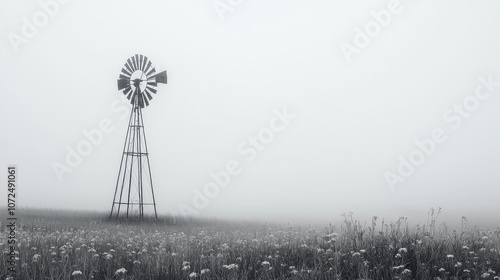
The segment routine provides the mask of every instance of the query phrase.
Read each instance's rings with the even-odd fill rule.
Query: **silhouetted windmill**
[[[118,90],[122,91],[131,102],[132,106],[119,172],[110,216],[124,217],[135,216],[144,217],[144,206],[153,206],[155,218],[157,218],[156,205],[152,180],[151,170],[142,114],[141,110],[149,104],[153,97],[157,92],[156,88],[159,83],[167,84],[167,75],[166,71],[157,73],[151,62],[146,56],[136,54],[128,59],[121,71],[118,81]]]

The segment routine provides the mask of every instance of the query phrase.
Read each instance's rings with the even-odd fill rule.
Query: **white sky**
[[[13,32],[22,37],[23,18],[30,20],[44,10],[35,1],[1,1],[5,8],[0,10],[0,81],[3,109],[1,113],[0,166],[16,163],[19,170],[19,202],[21,206],[60,208],[110,210],[127,124],[121,102],[114,111],[112,104],[123,98],[116,88],[116,80],[126,59],[137,52],[148,56],[159,70],[168,70],[170,84],[158,86],[159,92],[143,114],[145,123],[158,208],[161,213],[177,213],[180,204],[192,205],[194,191],[211,182],[210,173],[222,170],[229,159],[240,161],[243,171],[201,211],[202,215],[279,221],[333,221],[343,212],[353,211],[358,218],[408,216],[412,222],[423,222],[430,207],[443,207],[445,219],[458,222],[465,215],[473,222],[499,224],[500,200],[500,87],[477,107],[457,130],[442,115],[473,94],[481,76],[500,81],[500,26],[498,1],[400,1],[402,12],[392,15],[391,22],[348,62],[340,47],[343,42],[354,45],[355,30],[374,20],[371,11],[387,10],[387,1],[289,1],[243,0],[220,18],[211,1],[68,1],[29,39],[15,50],[9,39]],[[383,177],[386,171],[397,173],[400,155],[406,158],[416,149],[415,140],[429,137],[435,128],[442,128],[447,138],[393,193]],[[96,129],[102,119],[110,119],[114,127],[81,163],[59,181],[52,167],[53,162],[65,163],[66,146],[74,148],[85,139],[82,131]],[[241,143],[267,126],[273,115],[273,108],[284,108],[297,116],[252,162],[237,152]]]

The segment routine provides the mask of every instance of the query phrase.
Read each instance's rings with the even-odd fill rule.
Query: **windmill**
[[[157,218],[156,205],[152,180],[151,170],[142,114],[142,109],[148,106],[153,97],[157,92],[156,88],[159,83],[167,84],[167,75],[166,71],[157,73],[150,60],[144,55],[136,54],[129,58],[122,69],[118,79],[118,90],[122,92],[132,104],[132,108],[125,140],[114,196],[110,217],[124,217],[135,216],[144,217],[144,206],[153,206],[155,218]]]

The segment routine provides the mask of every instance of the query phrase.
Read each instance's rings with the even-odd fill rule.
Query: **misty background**
[[[38,2],[2,0],[5,8],[0,10],[0,81],[2,98],[0,152],[0,166],[17,165],[19,173],[18,206],[26,207],[110,211],[131,107],[116,86],[116,80],[125,61],[135,53],[146,54],[159,71],[168,70],[168,85],[158,85],[158,93],[143,113],[159,214],[178,213],[180,204],[192,205],[195,188],[200,190],[212,180],[209,173],[223,170],[229,159],[241,162],[242,170],[200,213],[206,216],[279,222],[310,222],[327,223],[338,220],[342,212],[354,211],[355,218],[369,219],[374,215],[390,219],[406,216],[411,223],[425,223],[430,207],[443,207],[442,220],[454,223],[467,216],[471,224],[498,226],[500,209],[500,86],[455,130],[443,118],[443,114],[474,93],[481,77],[500,81],[500,22],[498,18],[500,3],[496,1],[400,1],[401,12],[392,16],[389,24],[348,62],[340,46],[343,42],[354,46],[355,30],[374,20],[372,13],[387,8],[387,1],[261,1],[219,1],[233,8],[219,15],[212,1],[67,1],[30,39],[14,48],[12,33],[22,36],[23,18],[33,22],[33,17],[43,10]],[[383,175],[389,171],[397,174],[400,156],[407,158],[416,148],[415,140],[429,138],[435,128],[443,128],[448,139],[392,192]],[[238,151],[238,145],[267,126],[275,110],[283,108],[297,116],[249,163]],[[65,164],[68,147],[73,148],[86,139],[83,132],[98,129],[102,119],[110,119],[113,128],[71,172],[64,173],[60,181],[53,168],[54,162]],[[7,191],[1,191],[0,197],[4,206]]]

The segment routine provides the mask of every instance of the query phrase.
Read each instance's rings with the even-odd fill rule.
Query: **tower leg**
[[[129,139],[130,127],[132,121],[133,111],[132,109],[129,119],[129,126],[128,126],[124,144],[123,151],[121,159],[119,173],[117,177],[117,180],[114,195],[111,211],[110,216],[111,217],[113,216],[113,212],[116,204],[118,205],[117,215],[119,215],[120,204],[116,203],[117,196],[117,192],[119,187],[120,179],[120,175],[122,171],[123,163],[125,157],[125,153],[127,148],[127,144]],[[120,197],[119,201],[121,201],[121,195],[123,190],[123,186],[121,189]]]
[[[145,145],[146,158],[147,162],[149,177],[151,189],[152,198],[153,202],[154,211],[155,215],[155,219],[157,219],[157,212],[155,198],[153,185],[151,171],[149,157],[149,153],[148,151],[146,137],[144,129],[143,130],[143,137]],[[142,113],[141,111],[140,116],[141,123],[143,123]]]

